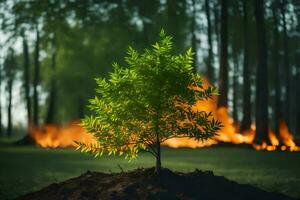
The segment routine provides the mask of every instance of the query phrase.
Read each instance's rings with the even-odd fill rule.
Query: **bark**
[[[177,13],[178,10],[177,7],[178,6],[176,0],[167,0],[167,15],[168,25],[170,33],[170,34],[174,35],[175,39],[174,37],[175,40],[179,38],[177,38],[178,28],[178,23],[175,23],[179,21]]]
[[[284,59],[285,77],[285,104],[284,102],[285,108],[285,119],[287,124],[289,125],[290,119],[290,103],[291,105],[290,96],[291,80],[291,76],[289,58],[289,51],[288,38],[287,31],[286,18],[285,14],[286,0],[282,0],[280,3],[280,9],[282,17],[283,25],[283,39],[284,55]]]
[[[160,144],[161,140],[160,142],[159,131],[159,124],[160,116],[157,112],[155,125],[156,141],[156,163],[155,172],[156,174],[160,174],[161,170],[161,148]]]
[[[264,8],[264,0],[254,0],[255,14],[256,23],[257,39],[257,53],[258,61],[256,73],[256,128],[255,143],[259,144],[263,142],[270,144],[268,136],[268,84],[267,61],[267,52],[266,35],[265,31]]]
[[[12,134],[12,90],[15,74],[16,63],[15,62],[14,53],[12,49],[9,49],[9,54],[4,63],[4,66],[5,76],[7,80],[7,90],[8,96],[7,103],[8,101],[7,110],[7,125],[6,134],[7,136],[11,136]]]
[[[24,72],[24,85],[25,97],[27,116],[27,131],[29,134],[29,129],[31,125],[31,106],[30,89],[30,65],[29,54],[28,45],[25,37],[23,34],[23,56],[24,62],[23,60]]]
[[[1,99],[2,91],[2,79],[3,81],[2,74],[2,69],[0,65],[0,136],[4,135],[3,134],[2,125],[2,103]]]
[[[243,116],[240,129],[241,131],[242,132],[250,129],[251,125],[251,97],[250,79],[249,58],[249,43],[248,22],[247,0],[243,0],[243,32],[244,40],[243,65],[243,112]]]
[[[198,66],[197,51],[197,47],[196,30],[196,4],[195,0],[192,0],[193,8],[193,16],[191,24],[192,42],[191,40],[192,45],[192,48],[195,53],[194,56],[194,69],[193,67],[194,72],[197,72]]]
[[[156,157],[156,165],[155,170],[156,174],[160,174],[161,170],[161,152],[160,141],[158,133],[157,132],[156,145],[156,150],[157,150],[156,154],[157,152]]]
[[[190,17],[190,15],[188,16],[186,11],[187,9],[187,3],[189,3],[185,0],[166,0],[166,14],[166,20],[167,30],[168,34],[172,35],[174,43],[174,51],[178,53],[185,49],[186,43],[186,30],[190,30],[190,26],[189,22],[193,23],[191,19],[193,16],[193,10]],[[158,5],[156,10],[161,6],[161,1],[158,1]],[[156,14],[157,16],[157,11],[154,11]],[[193,5],[189,6],[193,8]],[[191,5],[193,3],[192,0]]]
[[[217,52],[218,56],[220,53],[220,47],[219,49],[220,44],[220,40],[219,25],[219,19],[220,21],[219,17],[220,19],[219,14],[219,8],[218,10],[219,4],[219,0],[216,0],[216,4],[215,4],[213,9],[214,15],[214,29],[216,37],[217,48]]]
[[[210,82],[214,82],[215,76],[214,78],[214,73],[213,64],[212,66],[213,61],[212,38],[211,24],[210,7],[209,0],[205,0],[205,10],[207,21],[207,30],[208,46],[208,50],[207,67],[207,74],[210,81]]]
[[[276,135],[279,136],[280,134],[279,129],[279,125],[281,119],[282,121],[282,109],[281,96],[281,92],[280,87],[281,89],[280,80],[280,76],[279,57],[279,51],[278,53],[279,47],[279,37],[278,28],[277,28],[279,23],[277,13],[278,9],[277,11],[276,5],[272,5],[273,24],[274,22],[273,29],[273,50],[272,55],[273,53],[273,64],[275,76],[275,102],[274,114],[275,130],[274,130]]]
[[[139,11],[141,20],[143,24],[143,39],[145,44],[148,44],[150,41],[150,29],[151,23],[149,21],[149,15],[147,11],[148,11],[147,8],[147,4],[145,5],[141,3],[139,7]]]
[[[300,120],[300,108],[299,104],[300,100],[300,83],[299,85],[300,81],[300,68],[299,70],[300,66],[299,68],[300,64],[300,61],[298,62],[298,67],[297,82],[298,83],[297,86],[297,92],[296,99],[297,101],[295,102],[298,102],[297,106],[296,110],[297,108],[296,124],[296,134],[300,135],[300,122],[299,124]],[[300,60],[299,57],[300,55],[298,57],[299,61]]]
[[[56,98],[57,98],[55,74],[56,64],[56,55],[55,38],[53,38],[52,44],[53,48],[53,52],[51,61],[52,69],[51,86],[49,98],[49,103],[48,110],[45,122],[48,124],[50,123],[54,123],[56,108]]]
[[[298,34],[297,41],[297,49],[299,49],[295,52],[295,56],[296,72],[297,70],[296,77],[296,81],[297,92],[294,98],[296,98],[296,109],[297,111],[295,124],[296,126],[296,130],[295,131],[298,136],[300,136],[300,103],[299,105],[300,99],[300,61],[300,37]],[[294,8],[298,8],[300,7],[300,3],[299,0],[292,0]],[[300,12],[295,12],[296,16],[298,22],[300,22]],[[299,35],[300,29],[300,23],[298,23],[296,27],[296,29]]]
[[[83,118],[84,116],[84,101],[82,97],[80,96],[78,99],[78,115],[79,119]]]
[[[35,51],[34,64],[34,68],[33,93],[33,124],[36,126],[38,126],[39,122],[39,111],[38,98],[39,100],[38,87],[40,80],[40,64],[39,60],[40,46],[40,39],[38,27],[36,27],[36,36]]]
[[[238,95],[237,97],[238,93],[238,79],[237,81],[238,77],[238,73],[239,69],[238,64],[239,66],[238,61],[238,57],[237,52],[234,51],[233,54],[233,58],[234,62],[233,60],[234,67],[233,74],[234,72],[233,77],[233,119],[235,123],[238,122],[237,107],[238,107],[237,103]]]
[[[8,94],[8,99],[7,116],[7,121],[8,119],[7,124],[7,136],[11,136],[12,134],[12,88],[13,82],[12,77],[9,77],[8,84],[7,82]]]
[[[227,107],[228,103],[228,46],[228,33],[227,28],[228,7],[227,0],[221,0],[221,53],[219,77],[219,85],[220,95],[218,101],[218,107],[223,107],[221,106]]]

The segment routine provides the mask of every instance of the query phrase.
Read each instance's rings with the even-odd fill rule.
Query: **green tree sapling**
[[[131,159],[136,157],[139,150],[143,150],[151,153],[156,159],[156,172],[159,173],[161,169],[161,143],[171,138],[192,138],[196,140],[205,140],[214,136],[221,127],[221,123],[213,118],[212,114],[203,111],[195,110],[193,107],[197,101],[207,99],[218,93],[215,87],[203,88],[201,76],[193,72],[192,64],[193,62],[193,54],[190,48],[184,55],[174,55],[172,49],[173,44],[171,37],[166,35],[163,30],[160,33],[160,41],[154,44],[151,48],[145,49],[141,54],[131,47],[128,50],[128,55],[124,58],[128,66],[122,67],[117,64],[113,64],[114,70],[110,73],[109,78],[97,78],[96,98],[90,100],[89,107],[93,114],[85,117],[82,121],[84,128],[89,132],[94,135],[99,143],[88,145],[77,141],[78,147],[81,151],[94,153],[101,156],[103,153],[124,155]]]

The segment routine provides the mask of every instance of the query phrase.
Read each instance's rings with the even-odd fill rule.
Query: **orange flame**
[[[216,102],[217,102],[216,96],[212,99],[197,102],[195,106],[193,106],[193,110],[197,111],[198,110],[210,112],[223,124],[223,127],[214,138],[204,141],[196,141],[192,139],[184,138],[173,138],[165,141],[163,145],[173,148],[180,148],[184,147],[189,148],[197,148],[211,146],[223,142],[237,144],[247,144],[252,145],[254,149],[272,151],[277,150],[287,151],[285,150],[294,151],[300,151],[300,147],[295,144],[293,137],[284,121],[281,121],[279,125],[280,131],[280,137],[277,137],[275,133],[270,129],[268,134],[271,144],[269,145],[265,142],[259,145],[254,143],[256,124],[252,124],[251,129],[239,134],[236,127],[235,127],[233,119],[229,116],[227,107],[217,108]],[[45,148],[68,147],[72,147],[76,146],[75,141],[86,143],[95,143],[96,139],[91,134],[87,133],[83,127],[79,125],[79,122],[73,122],[63,127],[61,127],[54,125],[48,125],[38,128],[35,127],[31,128],[31,135],[38,145]],[[206,80],[204,80],[204,87],[208,87],[210,83]]]
[[[234,124],[234,120],[229,116],[227,107],[223,107],[217,108],[216,101],[218,100],[215,98],[211,100],[199,101],[194,107],[195,110],[202,110],[208,112],[212,112],[215,117],[223,123],[223,128],[219,131],[218,135],[213,138],[203,142],[198,142],[192,139],[178,138],[173,138],[164,142],[164,145],[174,148],[178,148],[183,147],[192,148],[205,147],[217,144],[221,142],[231,143],[236,144],[251,144],[255,150],[262,150],[273,151],[277,149],[284,151],[286,150],[295,151],[300,151],[300,147],[295,144],[292,134],[288,130],[288,128],[284,121],[280,122],[280,140],[281,138],[284,145],[280,146],[279,138],[275,134],[270,128],[268,135],[271,145],[269,145],[265,142],[259,145],[254,143],[255,133],[256,128],[255,124],[252,124],[250,129],[242,133],[238,132]],[[208,87],[210,85],[208,81],[204,78],[204,87]]]
[[[66,126],[60,127],[56,125],[52,124],[48,124],[41,127],[32,127],[30,133],[31,136],[39,146],[46,148],[68,147],[74,147],[77,145],[73,142],[75,141],[79,141],[84,143],[88,143],[88,144],[96,142],[95,138],[91,134],[87,133],[85,129],[81,126],[80,127],[79,122],[75,121],[68,124]]]
[[[284,121],[280,121],[279,127],[280,131],[280,139],[281,137],[283,144],[286,146],[282,146],[281,150],[286,150],[288,146],[290,149],[290,151],[300,151],[300,147],[295,144],[293,136],[289,131],[287,126],[285,122]]]

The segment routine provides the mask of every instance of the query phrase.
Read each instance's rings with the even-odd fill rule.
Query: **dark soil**
[[[246,184],[239,184],[220,176],[216,176],[211,172],[204,172],[197,170],[190,173],[183,173],[173,172],[164,168],[159,176],[154,174],[154,168],[147,169],[139,169],[129,172],[125,172],[108,174],[96,172],[88,172],[78,177],[56,184],[52,184],[42,190],[19,197],[18,200],[65,200],[69,199],[76,200],[117,200],[124,199],[143,200],[145,199],[189,200],[199,199],[204,200],[262,200],[292,200],[292,198],[276,193],[271,193]]]

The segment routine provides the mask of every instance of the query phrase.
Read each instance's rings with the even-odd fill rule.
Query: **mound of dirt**
[[[88,172],[78,177],[56,184],[52,184],[42,190],[25,195],[16,199],[21,200],[64,200],[68,199],[77,200],[119,200],[123,199],[130,200],[141,200],[145,199],[154,200],[158,199],[163,200],[192,200],[196,199],[211,200],[279,200],[292,200],[292,198],[280,194],[267,192],[249,185],[236,183],[220,176],[216,176],[211,172],[204,172],[197,170],[190,173],[183,173],[173,172],[164,168],[159,176],[155,175],[153,167],[146,169],[139,169],[129,172],[125,172],[108,174],[96,172]]]

